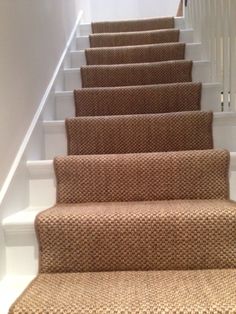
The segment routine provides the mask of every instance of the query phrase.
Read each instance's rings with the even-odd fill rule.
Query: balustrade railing
[[[236,111],[236,0],[185,0],[185,9],[186,27],[194,29],[195,42],[202,42],[202,57],[211,61],[211,82],[220,82],[222,85],[222,107],[224,111]]]

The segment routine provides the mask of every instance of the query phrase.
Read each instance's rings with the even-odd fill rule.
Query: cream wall
[[[93,20],[117,19],[134,18],[143,17],[166,16],[171,16],[176,15],[177,10],[178,6],[180,0],[117,0],[85,0],[90,3],[91,12],[90,15]]]
[[[55,69],[75,21],[79,8],[84,10],[84,21],[114,19],[169,15],[175,15],[179,0],[100,0],[0,0],[0,189],[9,171],[18,150],[28,129],[42,97]]]
[[[78,11],[78,0],[0,0],[0,189],[7,174],[38,107],[41,99],[52,76],[75,22]]]

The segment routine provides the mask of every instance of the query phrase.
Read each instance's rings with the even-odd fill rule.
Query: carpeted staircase
[[[57,182],[57,205],[37,215],[35,226],[38,237],[40,256],[39,275],[10,309],[10,314],[109,313],[125,314],[141,313],[236,313],[236,204],[229,200],[229,154],[226,150],[213,150],[212,113],[200,111],[201,93],[201,83],[192,83],[192,61],[185,60],[185,44],[179,43],[179,30],[174,29],[174,18],[159,18],[146,20],[96,23],[92,25],[93,33],[90,37],[91,48],[86,50],[87,66],[81,67],[82,89],[74,91],[75,117],[66,119],[68,156],[55,157],[54,166]]]

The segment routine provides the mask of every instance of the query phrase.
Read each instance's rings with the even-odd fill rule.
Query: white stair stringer
[[[214,147],[227,149],[230,151],[236,151],[236,113],[214,113],[213,130]],[[67,155],[67,141],[64,121],[57,120],[59,121],[43,121],[45,136],[45,159],[51,159],[58,155]]]
[[[200,43],[188,43],[187,45],[186,43],[185,54],[185,59],[187,60],[191,60],[196,61],[200,59],[202,46]],[[77,51],[71,51],[70,54],[71,62],[70,67],[73,68],[78,68],[86,65],[86,60],[85,51],[83,50],[79,50]]]
[[[193,29],[183,29],[185,30],[180,30],[180,33],[179,42],[187,43],[191,43],[193,42],[194,34]],[[89,36],[88,35],[86,36],[78,36],[76,39],[76,49],[79,50],[83,50],[89,48],[90,46]]]
[[[221,85],[216,83],[209,83],[207,84],[203,84],[202,90],[201,105],[201,110],[205,111],[210,110],[216,112],[222,111],[221,110],[221,98],[220,94],[221,90]],[[55,95],[55,104],[56,120],[63,120],[66,118],[75,116],[75,109],[73,93],[72,91],[64,91],[60,92],[58,91]]]
[[[64,90],[66,91],[70,91],[76,89],[78,89],[82,87],[81,76],[80,68],[68,68],[64,69]],[[193,63],[192,78],[193,82],[199,82],[206,83],[210,82],[210,64],[212,64],[208,61],[194,61]]]

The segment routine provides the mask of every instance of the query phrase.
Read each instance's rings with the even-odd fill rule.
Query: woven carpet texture
[[[59,205],[38,216],[36,225],[40,246],[40,272],[49,273],[83,272],[141,270],[170,270],[213,269],[232,268],[236,267],[235,233],[236,227],[236,204],[228,201],[216,200],[177,200],[173,201],[114,203],[89,203],[77,205]]]
[[[175,26],[175,22],[173,17],[165,17],[161,18],[144,19],[132,20],[115,21],[109,22],[93,22],[92,25],[92,32],[95,33],[99,33],[128,32],[145,31],[150,30],[165,29],[174,28]]]
[[[163,43],[171,43],[179,41],[180,33],[179,29],[166,29],[164,30],[143,31],[137,32],[110,33],[98,34],[92,34],[89,36],[90,46],[91,48],[100,47],[113,47],[124,46],[141,45],[145,45]]]
[[[103,65],[83,66],[81,69],[82,87],[104,87],[127,86],[143,85],[162,84],[174,83],[183,82],[192,82],[192,61],[179,60],[177,61],[169,61],[153,63],[128,64],[112,65]]]
[[[57,198],[58,203],[111,202],[134,201],[169,200],[180,199],[224,199],[228,198],[228,178],[229,154],[223,150],[205,150],[201,151],[172,152],[164,153],[124,154],[118,155],[64,156],[55,158],[54,164],[57,181]]]
[[[206,270],[202,271],[180,271],[127,272],[72,273],[64,274],[41,274],[36,281],[34,281],[21,301],[12,308],[10,314],[34,313],[67,314],[75,314],[79,313],[84,314],[115,314],[129,314],[133,313],[146,314],[161,314],[168,313],[183,314],[192,313],[205,314],[228,313],[232,314],[236,312],[236,295],[235,290],[236,274],[235,270]],[[58,293],[52,293],[52,291],[58,291]]]
[[[74,91],[75,111],[75,116],[103,116],[120,115],[143,114],[163,113],[185,111],[193,111],[200,110],[201,96],[201,92],[202,88],[201,83],[174,83],[172,84],[167,84],[139,86],[94,88],[85,88]]]
[[[157,44],[137,46],[102,48],[90,48],[85,50],[87,65],[98,65],[121,64],[143,63],[154,62],[158,62],[172,60],[180,60],[185,58],[185,43],[164,43],[162,44]]]
[[[195,150],[213,149],[212,128],[212,124],[213,116],[212,112],[202,112],[197,111],[193,112],[184,112],[164,114],[117,116],[83,117],[66,119],[68,151],[68,155],[112,154],[176,151]]]

